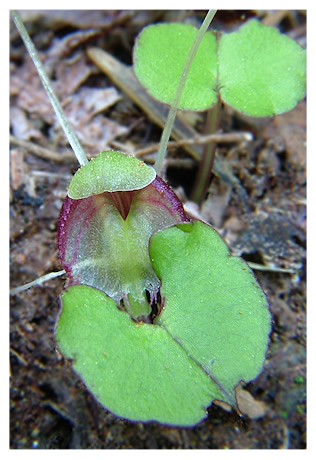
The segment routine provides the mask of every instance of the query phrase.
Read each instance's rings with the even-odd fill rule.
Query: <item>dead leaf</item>
[[[128,128],[117,123],[101,115],[97,115],[88,125],[84,126],[80,125],[80,131],[76,131],[78,136],[82,141],[88,153],[95,154],[99,153],[102,151],[107,150],[111,148],[110,143],[119,136],[126,134],[128,132]]]
[[[41,134],[39,130],[35,129],[32,122],[28,119],[25,112],[16,106],[10,108],[10,124],[12,131],[13,135],[20,139],[28,140],[32,138],[40,138]]]
[[[238,407],[242,414],[246,415],[252,419],[257,419],[262,417],[266,414],[268,410],[268,406],[264,402],[256,400],[249,392],[245,390],[239,385],[236,389],[236,396]]]
[[[92,28],[110,29],[115,24],[123,23],[135,13],[132,11],[122,11],[116,10],[112,11],[108,10],[81,10],[47,10],[43,11],[37,10],[23,10],[19,11],[23,22],[34,21],[45,21],[45,26],[53,29],[57,29],[69,25],[75,28],[81,29]]]
[[[214,404],[215,404],[220,407],[227,412],[232,412],[232,406],[229,404],[223,401],[218,400],[214,400]]]
[[[99,112],[105,111],[112,105],[120,100],[120,95],[114,87],[104,89],[96,88],[82,88],[74,95],[70,98],[68,103],[64,108],[66,114],[77,135],[88,153],[95,154],[110,148],[110,142],[120,136],[128,132],[128,128],[109,119]],[[62,132],[58,124],[53,128],[57,135]]]
[[[121,99],[121,97],[118,92],[113,86],[108,88],[80,88],[71,98],[64,108],[66,114],[70,119],[77,124],[82,120],[85,125],[95,115],[101,112],[103,112]]]
[[[298,104],[296,108],[290,111],[273,118],[270,124],[268,125],[263,134],[266,138],[281,136],[285,143],[289,163],[294,167],[299,170],[306,168],[306,101],[304,100]]]
[[[12,149],[10,153],[11,168],[10,169],[11,181],[11,185],[13,190],[16,190],[24,184],[24,156],[23,152],[19,149]]]
[[[44,120],[47,124],[53,124],[55,120],[55,115],[46,93],[42,85],[36,69],[31,59],[25,59],[24,64],[12,74],[10,78],[10,96],[16,96],[15,105],[33,115]]]
[[[84,83],[91,74],[91,66],[87,66],[85,58],[81,53],[74,58],[70,61],[61,60],[56,66],[56,76],[57,80],[55,88],[58,93],[62,96],[64,96],[75,93],[82,83]]]
[[[221,228],[223,223],[224,216],[228,205],[231,198],[232,187],[228,184],[223,183],[218,180],[214,180],[209,190],[209,193],[201,208],[201,216],[205,221],[209,222],[217,228]]]

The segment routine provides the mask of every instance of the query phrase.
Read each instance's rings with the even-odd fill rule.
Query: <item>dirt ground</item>
[[[254,272],[268,299],[273,320],[270,344],[263,371],[257,379],[243,387],[246,400],[243,416],[214,404],[208,409],[208,418],[193,428],[171,428],[154,423],[144,424],[121,420],[104,409],[85,388],[68,363],[55,351],[54,328],[59,306],[59,296],[65,284],[64,276],[11,296],[10,335],[11,380],[10,449],[306,449],[306,183],[306,101],[302,100],[293,111],[271,119],[254,119],[237,114],[223,106],[221,133],[251,132],[253,141],[238,140],[218,144],[217,158],[229,168],[238,183],[233,185],[219,175],[213,175],[207,196],[199,208],[189,200],[198,164],[184,147],[170,149],[164,177],[190,209],[214,226],[225,239],[233,253],[262,266]],[[132,153],[159,142],[161,129],[135,101],[96,66],[87,55],[87,49],[97,47],[107,51],[123,64],[130,66],[134,38],[144,26],[155,22],[184,21],[199,25],[205,13],[197,11],[103,11],[49,12],[27,11],[22,17],[44,62],[67,114],[87,152],[93,155],[110,148]],[[10,248],[11,288],[22,285],[47,273],[61,270],[56,243],[57,221],[70,179],[77,168],[75,157],[71,154],[32,64],[12,23],[10,37],[11,51],[10,72],[11,121],[10,156],[11,185],[10,190]],[[257,16],[267,24],[274,25],[306,47],[306,11],[271,11],[232,12],[217,12],[213,26],[229,32],[251,17]],[[198,134],[203,131],[205,113],[187,115],[186,121]],[[152,163],[153,153],[142,158]]]

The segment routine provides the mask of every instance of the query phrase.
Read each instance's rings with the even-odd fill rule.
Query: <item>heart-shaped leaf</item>
[[[266,26],[254,19],[243,25],[238,32],[221,35],[217,44],[215,34],[211,32],[206,33],[194,60],[184,89],[179,108],[193,110],[204,110],[215,104],[220,96],[225,103],[250,116],[261,117],[282,113],[294,108],[298,101],[304,97],[306,85],[306,52],[296,42],[280,32],[275,28]],[[159,24],[146,27],[137,38],[134,49],[134,66],[135,74],[151,95],[163,102],[172,104],[187,55],[198,30],[188,24],[174,24]]]
[[[265,298],[247,265],[239,258],[231,257],[225,244],[213,228],[200,222],[192,224],[183,224],[160,231],[153,235],[150,245],[150,255],[154,268],[162,283],[161,291],[163,308],[152,324],[135,323],[126,313],[118,310],[114,302],[100,291],[84,286],[73,286],[62,297],[62,309],[56,329],[56,341],[61,353],[73,360],[73,366],[90,390],[103,405],[120,417],[144,421],[152,420],[173,425],[189,426],[197,423],[206,416],[206,409],[215,398],[236,405],[234,388],[240,380],[248,381],[256,377],[263,365],[270,328],[270,317]]]
[[[155,272],[162,281],[161,294],[165,299],[164,308],[155,323],[162,326],[188,353],[225,392],[227,402],[232,404],[234,400],[234,387],[242,380],[246,382],[255,378],[261,370],[265,356],[270,328],[270,317],[265,296],[246,263],[241,258],[230,256],[228,248],[222,239],[212,227],[201,222],[192,224],[182,224],[157,233],[152,237],[150,252]]]
[[[73,359],[73,366],[91,392],[108,410],[121,417],[137,421],[148,421],[155,420],[165,424],[190,426],[205,418],[207,407],[213,399],[221,399],[222,395],[217,387],[193,360],[189,358],[185,350],[176,343],[162,327],[141,323],[135,323],[125,312],[119,311],[114,301],[98,290],[85,286],[73,286],[62,297],[62,310],[56,330],[56,340],[59,350],[68,358]]]

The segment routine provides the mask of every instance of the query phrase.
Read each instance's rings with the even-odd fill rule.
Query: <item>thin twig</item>
[[[202,201],[205,196],[211,177],[215,159],[217,143],[213,141],[205,145],[203,151],[202,157],[200,162],[193,186],[191,194],[191,199],[195,202],[201,205]],[[218,129],[220,124],[221,104],[220,98],[217,102],[213,108],[209,109],[207,113],[206,122],[204,130],[204,134],[214,134]]]
[[[10,143],[11,143],[24,149],[30,153],[36,156],[46,160],[53,161],[57,163],[61,163],[66,164],[73,163],[75,159],[73,153],[69,150],[64,153],[56,153],[46,148],[39,146],[32,142],[20,139],[10,134]]]
[[[217,134],[205,135],[197,136],[193,138],[189,138],[177,141],[172,141],[168,142],[167,147],[168,149],[173,148],[191,145],[206,144],[211,142],[222,143],[238,143],[253,140],[253,135],[249,132],[237,132],[235,133],[229,133]],[[136,151],[132,154],[138,157],[143,156],[157,151],[159,146],[158,143]]]
[[[10,295],[14,295],[27,289],[35,285],[41,285],[42,283],[60,276],[66,273],[65,270],[63,270],[56,272],[52,272],[47,274],[21,286],[19,286],[10,290]]]
[[[277,267],[270,265],[264,265],[251,262],[247,262],[248,266],[254,270],[265,271],[277,272],[284,273],[288,273],[292,274],[297,273],[297,270],[294,269]]]
[[[28,364],[28,362],[14,349],[10,347],[10,352],[25,366],[29,365]]]

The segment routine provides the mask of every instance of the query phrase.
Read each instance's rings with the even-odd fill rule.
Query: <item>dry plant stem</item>
[[[31,282],[27,283],[24,285],[14,288],[10,291],[10,295],[14,295],[27,289],[35,285],[41,285],[42,283],[60,276],[64,274],[65,274],[65,270],[63,270],[56,272],[52,272],[45,275],[36,279]]]
[[[179,141],[172,141],[168,142],[167,147],[168,149],[187,146],[192,145],[198,145],[207,144],[213,142],[218,144],[223,143],[238,143],[245,142],[253,140],[253,135],[249,132],[236,132],[238,133],[231,132],[233,133],[214,134],[204,135],[206,136],[201,135],[191,138],[183,139]],[[139,150],[132,153],[137,157],[140,157],[157,151],[160,144],[155,144]],[[112,144],[114,145],[114,141]]]
[[[154,165],[154,167],[158,175],[159,175],[162,169],[164,157],[165,157],[167,146],[170,136],[183,91],[189,72],[191,66],[199,46],[213,18],[216,13],[216,10],[209,10],[198,32],[187,57],[185,63],[179,82],[174,100],[172,105],[168,114],[167,120],[162,134],[160,143],[156,162]]]
[[[248,266],[254,270],[263,271],[275,272],[284,273],[294,274],[297,273],[297,270],[288,268],[274,267],[276,266],[268,265],[268,266],[260,264],[249,262],[247,262]]]
[[[217,144],[213,141],[206,145],[203,154],[202,158],[200,162],[198,171],[193,188],[191,199],[195,202],[201,204],[207,190],[212,172],[215,158]],[[212,134],[218,129],[220,117],[221,103],[219,99],[217,103],[213,108],[208,111],[206,125],[205,129],[208,133]]]
[[[11,14],[16,26],[27,49],[35,65],[44,87],[56,114],[63,129],[80,165],[84,165],[88,163],[87,157],[78,139],[70,125],[66,116],[65,115],[60,103],[53,89],[50,81],[42,64],[37,52],[29,35],[22,22],[20,17],[16,11],[12,9]]]
[[[28,152],[45,160],[52,161],[63,164],[69,164],[74,162],[74,158],[73,154],[69,149],[69,152],[63,153],[56,153],[46,148],[39,146],[32,142],[23,140],[11,135],[9,136],[10,143],[19,147],[20,147]]]

